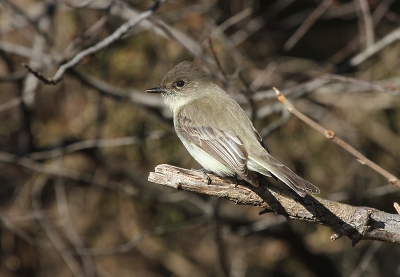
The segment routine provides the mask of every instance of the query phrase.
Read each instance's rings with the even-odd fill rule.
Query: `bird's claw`
[[[190,169],[193,171],[200,172],[204,175],[207,180],[207,184],[210,185],[212,182],[211,178],[209,177],[204,168],[196,169],[192,169],[194,168]]]

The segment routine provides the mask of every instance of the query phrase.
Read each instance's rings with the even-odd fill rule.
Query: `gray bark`
[[[163,164],[155,167],[155,172],[151,172],[148,178],[149,181],[173,188],[224,198],[241,205],[252,205],[264,208],[262,213],[269,212],[285,216],[288,219],[307,221],[332,227],[337,232],[330,237],[331,240],[335,240],[343,236],[349,237],[354,245],[361,240],[376,240],[396,243],[400,243],[400,215],[387,213],[373,208],[365,207],[357,207],[328,200],[312,195],[308,195],[303,198],[288,189],[284,189],[263,185],[256,187],[240,183],[236,184],[234,180],[223,178],[208,174],[212,181],[210,185],[207,184],[207,180],[204,175],[200,172],[184,169],[169,165]]]

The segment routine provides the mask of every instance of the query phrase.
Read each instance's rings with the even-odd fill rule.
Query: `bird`
[[[299,196],[304,197],[309,193],[316,194],[320,192],[318,188],[306,180],[297,175],[286,166],[273,157],[265,147],[261,136],[254,126],[247,114],[234,99],[229,96],[221,87],[216,84],[200,69],[192,61],[183,61],[171,69],[163,78],[160,85],[145,91],[149,93],[160,93],[164,100],[167,107],[172,111],[174,127],[177,135],[190,154],[202,167],[207,172],[222,177],[235,177],[240,180],[244,180],[253,186],[259,187],[259,174],[269,177],[274,177],[280,180],[296,192]]]

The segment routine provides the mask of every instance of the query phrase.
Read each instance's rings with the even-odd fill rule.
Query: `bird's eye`
[[[178,80],[176,84],[177,86],[178,87],[182,87],[186,84],[185,83],[183,80],[179,80],[179,82]]]

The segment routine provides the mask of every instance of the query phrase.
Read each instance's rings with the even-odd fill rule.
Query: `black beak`
[[[166,92],[166,89],[165,89],[161,87],[155,87],[153,88],[147,89],[146,92],[149,93],[162,93]]]

